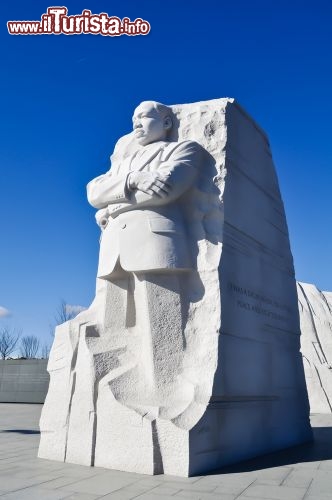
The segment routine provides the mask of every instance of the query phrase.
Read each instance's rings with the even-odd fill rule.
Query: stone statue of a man
[[[111,170],[88,183],[88,200],[98,210],[97,219],[103,230],[100,249],[98,277],[109,281],[113,284],[112,300],[119,305],[109,314],[117,317],[116,323],[111,319],[110,337],[126,339],[126,352],[132,352],[132,366],[109,382],[110,388],[118,401],[153,419],[159,416],[174,417],[182,411],[173,400],[181,400],[186,406],[186,398],[179,398],[178,376],[181,371],[184,347],[183,318],[185,307],[183,303],[184,289],[183,281],[184,271],[195,270],[194,253],[188,240],[184,214],[185,201],[199,174],[201,147],[194,141],[173,142],[168,140],[174,121],[171,109],[155,101],[145,101],[136,108],[133,118],[134,135],[137,146],[133,153],[112,165]]]
[[[89,308],[74,319],[57,327],[48,365],[50,384],[41,419],[40,457],[67,462],[149,474],[195,475],[242,460],[305,442],[311,438],[308,404],[299,342],[300,332],[295,277],[285,214],[267,137],[261,129],[232,98],[168,107],[152,101],[142,102],[134,112],[134,132],[120,138],[115,147],[110,171],[88,183],[88,199],[97,210],[97,221],[102,229],[96,296]]]
[[[91,181],[88,185],[88,200],[96,208],[101,209],[97,215],[97,219],[104,229],[102,239],[98,274],[99,278],[111,279],[120,268],[129,272],[174,271],[192,269],[194,265],[186,239],[186,233],[181,206],[184,197],[190,189],[198,175],[200,160],[200,146],[193,141],[171,142],[167,140],[172,127],[172,112],[170,108],[153,101],[142,102],[136,109],[133,118],[134,133],[137,143],[136,151],[119,164],[113,165],[109,172]]]

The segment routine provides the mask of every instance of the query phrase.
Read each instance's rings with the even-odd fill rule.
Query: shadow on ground
[[[210,474],[224,474],[255,471],[268,468],[277,467],[299,463],[311,462],[328,460],[332,460],[332,427],[313,427],[314,440],[313,441],[294,447],[286,449],[236,464],[222,468]]]
[[[5,433],[11,433],[26,434],[24,435],[31,434],[40,434],[40,431],[36,430],[24,429],[7,429],[0,431],[0,432]]]

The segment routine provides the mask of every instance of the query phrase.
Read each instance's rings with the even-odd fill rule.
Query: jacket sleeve
[[[124,175],[119,175],[113,174],[111,170],[106,173],[90,181],[87,186],[87,197],[90,204],[94,207],[98,209],[104,208],[113,203],[129,202],[129,194],[127,188],[127,181],[128,173]]]
[[[119,206],[109,206],[110,212],[113,218],[119,213],[137,208],[151,207],[168,204],[174,201],[191,188],[197,178],[201,161],[201,146],[193,141],[186,141],[181,143],[171,150],[171,152],[159,166],[156,171],[162,176],[168,176],[168,183],[172,186],[169,195],[162,198],[155,194],[148,194],[138,190],[131,192],[128,196],[127,200],[123,200],[123,204],[119,199]]]

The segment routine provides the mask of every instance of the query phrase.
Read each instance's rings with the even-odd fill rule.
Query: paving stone
[[[269,458],[256,459],[209,475],[186,478],[162,475],[150,476],[39,459],[37,457],[39,435],[35,434],[29,435],[0,432],[0,500],[130,500],[134,499],[149,500],[185,499],[190,500],[300,500],[305,496],[304,500],[332,500],[332,441],[328,434],[326,440],[316,448],[310,450],[300,458],[307,461],[299,462],[298,458],[291,464],[288,451],[281,455],[277,454]],[[29,405],[6,405],[0,404],[0,428],[36,428],[41,407],[31,409]],[[318,427],[332,427],[332,416],[328,415],[323,420],[314,416],[312,421],[317,423]]]
[[[107,474],[103,475],[100,475],[74,482],[71,484],[61,488],[60,489],[64,491],[68,491],[80,493],[89,493],[102,496],[112,492],[120,489],[127,485],[132,484],[134,481],[130,478],[122,477],[112,477]]]
[[[135,484],[133,485],[125,486],[125,487],[115,491],[105,496],[101,497],[103,499],[101,500],[106,500],[110,498],[116,500],[129,500],[133,498],[136,498],[141,495],[145,493],[149,493],[153,491],[154,487],[144,486],[146,487],[140,486],[136,486]]]
[[[148,493],[153,491],[157,487],[150,484],[149,484],[147,480],[146,482],[141,484],[140,482],[129,485],[122,488],[116,492],[110,493],[113,494],[123,492],[127,492],[131,499],[131,497],[135,497],[144,493]]]
[[[2,476],[1,481],[1,486],[0,484],[1,489],[7,493],[11,492],[15,492],[22,489],[27,488],[31,486],[36,486],[41,484],[43,482],[38,479],[34,478],[20,478],[18,477],[14,474],[11,475],[7,477]]]
[[[250,497],[243,494],[240,494],[242,495],[236,497],[236,500],[277,500],[276,498],[264,496],[265,497],[259,496],[256,492],[255,496],[250,496]],[[280,500],[285,500],[284,497],[276,497]],[[266,495],[266,493],[263,494]]]
[[[194,492],[201,492],[205,493],[211,492],[215,489],[216,485],[208,483],[208,484],[203,483],[199,482],[195,483],[173,482],[166,482],[161,485],[170,488],[178,490],[176,491],[182,490]]]
[[[330,494],[323,495],[319,494],[316,494],[312,496],[313,495],[306,495],[303,500],[332,500],[332,493]]]
[[[100,498],[102,497],[89,494],[78,493],[74,493],[67,497],[66,495],[65,500],[95,500]],[[102,498],[106,498],[104,497],[103,497]]]
[[[20,467],[24,469],[28,467],[29,468],[38,468],[43,470],[54,471],[60,470],[64,468],[65,463],[64,465],[62,462],[51,462],[49,461],[45,462],[42,460],[35,458],[36,459],[22,460],[16,460],[15,465]]]
[[[254,472],[243,472],[239,473],[224,473],[209,475],[200,478],[197,484],[214,484],[216,487],[222,483],[229,482],[245,482],[249,478],[253,477]]]
[[[137,480],[133,481],[133,485],[145,487],[146,486],[155,487],[163,484],[161,480],[160,479],[161,475],[155,476],[149,476],[137,474],[135,474],[136,479]]]
[[[0,467],[2,468],[8,465],[8,464],[11,465],[21,461],[21,458],[16,457],[12,457],[10,458],[2,459],[0,463]]]
[[[259,479],[259,478],[255,481],[255,485],[275,486],[279,486],[284,483],[283,482],[279,480],[275,479]]]
[[[196,492],[184,490],[182,490],[175,495],[175,498],[189,499],[192,500],[235,500],[237,497],[237,495],[227,494],[226,493],[218,494],[200,492]]]
[[[167,484],[159,486],[156,486],[158,487],[152,489],[149,493],[157,495],[167,495],[171,496],[176,494],[176,493],[180,491],[180,488],[173,487],[173,486],[174,485],[170,486]]]
[[[15,473],[16,477],[24,479],[31,479],[35,481],[36,482],[42,483],[56,479],[62,476],[61,472],[55,471],[43,471],[30,469],[25,471],[23,470],[19,470],[19,471]]]
[[[263,480],[263,479],[270,480],[277,480],[281,482],[282,481],[292,472],[293,468],[291,467],[270,467],[272,468],[268,468],[261,470],[260,470],[253,472],[253,476],[254,474],[258,479]]]
[[[171,481],[178,482],[176,483],[182,482],[186,484],[192,483],[196,483],[207,476],[202,476],[184,477],[168,475],[158,475],[156,476],[152,476],[155,477],[158,481],[163,482],[173,482]]]
[[[14,466],[10,466],[7,468],[0,469],[0,478],[4,476],[5,477],[9,476],[14,473],[14,474],[17,473],[23,470],[19,467]]]
[[[54,489],[69,485],[73,483],[77,482],[77,476],[76,478],[67,476],[61,476],[59,477],[53,478],[46,482],[43,482],[43,488],[48,489]]]
[[[313,479],[311,474],[306,471],[302,470],[293,470],[285,479],[282,483],[281,485],[283,486],[294,487],[308,488],[310,485]]]
[[[100,497],[99,496],[100,500],[129,500],[138,498],[138,496],[143,493],[142,492],[138,492],[134,490],[129,490],[129,488],[125,488],[111,493],[105,496]],[[163,497],[160,499],[163,500]]]
[[[294,468],[299,469],[314,469],[314,470],[319,468],[321,463],[320,461],[304,461],[306,462],[302,462],[294,464]]]
[[[332,471],[332,460],[325,460],[325,461],[320,463],[319,468],[319,470],[323,470]]]
[[[175,497],[170,495],[164,495],[149,493],[144,493],[144,494],[137,496],[137,500],[174,500]]]
[[[62,500],[66,498],[66,494],[62,492],[45,490],[39,487],[32,488],[27,488],[12,492],[1,496],[1,500],[58,500]]]
[[[257,498],[262,498],[272,500],[302,500],[306,492],[306,488],[295,488],[283,486],[263,485],[253,485],[246,489],[244,493],[237,498],[241,499],[248,498],[253,498],[257,500]]]
[[[57,469],[57,472],[61,473],[64,475],[82,479],[85,478],[94,477],[105,473],[105,470],[92,467],[78,466],[69,467],[73,464],[62,463],[62,467],[59,469]]]
[[[243,492],[253,483],[254,483],[254,479],[249,482],[243,483],[244,484],[230,483],[232,482],[227,483],[223,483],[212,491],[215,494],[221,494],[226,493],[228,494],[239,495]]]
[[[331,476],[329,473],[328,476],[323,477],[325,476],[320,475],[315,477],[312,481],[310,486],[308,490],[308,495],[314,496],[323,495],[330,495],[332,499],[332,481]]]

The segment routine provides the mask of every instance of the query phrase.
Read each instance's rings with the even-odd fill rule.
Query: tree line
[[[9,358],[14,352],[18,352],[20,357],[28,359],[36,358],[40,352],[42,358],[48,358],[48,347],[45,345],[41,347],[39,339],[35,336],[31,335],[21,337],[21,331],[5,326],[0,328],[0,358],[4,360]]]
[[[45,343],[41,345],[40,341],[36,336],[32,335],[22,336],[22,331],[8,326],[2,326],[0,329],[0,359],[4,360],[10,358],[12,354],[17,353],[21,358],[30,359],[34,359],[39,357],[44,359],[48,358],[50,349],[49,344]],[[66,302],[62,300],[56,311],[54,318],[54,323],[50,328],[52,338],[54,335],[54,330],[56,326],[74,318],[77,314],[77,311],[70,311]]]

